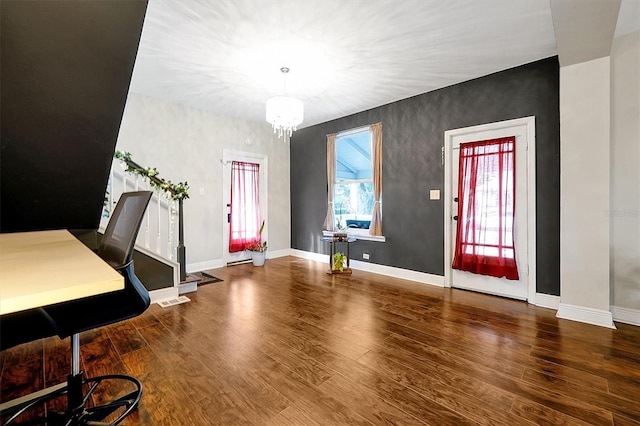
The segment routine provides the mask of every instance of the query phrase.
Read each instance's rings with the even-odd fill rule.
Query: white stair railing
[[[116,159],[112,163],[107,190],[106,198],[100,225],[101,230],[105,229],[111,213],[122,193],[131,191],[150,190],[153,194],[145,214],[145,218],[136,241],[137,248],[141,247],[154,254],[173,263],[177,262],[177,243],[176,238],[178,231],[178,202],[167,197],[165,192],[160,192],[151,186],[146,178],[125,172],[126,166],[122,166],[122,162]]]

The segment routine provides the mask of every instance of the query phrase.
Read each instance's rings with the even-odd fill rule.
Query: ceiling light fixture
[[[273,125],[274,133],[277,133],[279,138],[286,134],[291,138],[292,132],[296,130],[298,125],[302,123],[304,109],[303,102],[297,98],[286,96],[286,74],[290,71],[286,66],[279,69],[282,72],[284,81],[284,95],[269,98],[266,102],[266,121]]]

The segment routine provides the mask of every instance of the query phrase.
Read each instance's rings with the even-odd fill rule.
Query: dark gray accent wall
[[[444,189],[444,167],[441,161],[441,151],[446,130],[529,116],[536,117],[537,226],[537,292],[559,296],[560,228],[560,165],[559,66],[557,57],[552,57],[328,122],[298,130],[291,139],[291,246],[296,249],[328,254],[328,246],[320,241],[327,205],[326,160],[326,135],[378,122],[383,124],[383,233],[387,239],[386,243],[361,241],[351,245],[351,258],[361,260],[363,251],[370,253],[370,262],[437,275],[444,275],[444,199],[437,201],[429,200],[429,189]]]
[[[81,1],[71,0],[17,1],[1,0],[0,5],[0,100],[1,104],[0,187],[0,232],[9,232],[60,228],[93,229],[98,227],[108,176],[123,113],[139,42],[148,0],[112,0]]]

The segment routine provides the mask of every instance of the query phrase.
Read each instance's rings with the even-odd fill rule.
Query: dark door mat
[[[197,285],[199,286],[213,283],[222,282],[223,280],[207,273],[205,272],[197,272],[192,274],[190,274],[196,277],[198,281]]]

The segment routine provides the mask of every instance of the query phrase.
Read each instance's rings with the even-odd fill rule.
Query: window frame
[[[371,158],[370,163],[371,177],[366,179],[338,179],[337,172],[333,184],[333,200],[336,201],[336,186],[340,184],[349,183],[370,183],[373,185],[374,178],[373,173],[374,166],[373,161],[373,132],[370,125],[367,125],[343,131],[336,134],[335,147],[334,146],[335,162],[335,166],[337,171],[338,159],[338,147],[340,139],[346,137],[363,133],[368,133],[369,137],[369,151]],[[380,236],[370,235],[370,228],[346,228],[347,234],[361,240],[367,240],[372,241],[385,242],[386,238],[382,235]],[[331,235],[332,231],[323,231],[323,235]],[[373,208],[369,215],[370,219],[373,215]],[[337,216],[334,208],[334,216]]]

